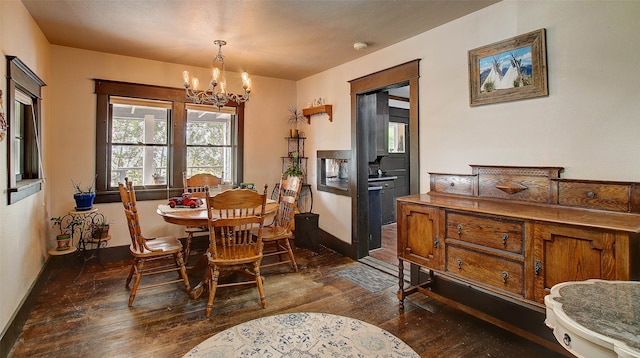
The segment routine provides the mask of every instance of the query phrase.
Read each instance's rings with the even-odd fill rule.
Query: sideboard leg
[[[404,309],[404,300],[405,296],[404,287],[404,264],[402,259],[398,258],[398,279],[399,289],[397,293],[397,296],[399,300],[400,308],[400,309]]]

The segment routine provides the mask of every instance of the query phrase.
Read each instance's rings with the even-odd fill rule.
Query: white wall
[[[640,123],[640,99],[638,61],[640,54],[640,1],[515,1],[505,0],[482,10],[359,59],[298,82],[298,102],[306,102],[309,98],[326,97],[334,106],[334,122],[315,120],[308,130],[310,154],[319,149],[351,149],[349,86],[347,81],[416,59],[421,59],[419,88],[420,148],[420,192],[428,192],[429,172],[470,174],[469,164],[547,166],[561,166],[565,168],[564,177],[571,178],[640,181],[640,167],[638,163]],[[546,97],[470,108],[469,103],[467,54],[469,50],[542,28],[547,30],[547,57],[550,95]],[[351,242],[351,212],[349,198],[321,192],[314,194],[314,211],[320,214],[320,227],[344,241]]]
[[[61,215],[74,207],[72,180],[89,184],[95,172],[95,131],[96,101],[93,78],[182,88],[182,71],[186,69],[195,77],[208,78],[211,69],[191,67],[59,46],[52,46],[52,66],[55,70],[51,82],[54,89],[51,117],[55,125],[51,132],[51,145],[47,149],[52,157],[56,159],[50,173],[51,201],[51,216]],[[255,183],[258,190],[268,183],[270,192],[280,175],[281,162],[280,157],[286,154],[287,145],[284,139],[288,131],[287,118],[287,107],[295,101],[295,82],[252,75],[252,95],[245,107],[245,156],[244,179]],[[144,236],[173,235],[184,237],[184,228],[166,223],[156,214],[157,204],[166,204],[166,200],[156,201],[139,201],[138,206]],[[110,246],[128,245],[130,240],[121,202],[95,205],[112,221]],[[240,74],[227,73],[230,90],[239,92],[241,83]]]
[[[7,145],[9,141],[6,137],[0,144],[0,286],[0,325],[3,333],[11,319],[37,277],[46,258],[46,245],[42,239],[48,224],[45,212],[46,189],[38,193],[11,205],[8,205],[7,194]],[[20,1],[4,0],[0,2],[0,88],[3,92],[2,107],[7,111],[6,55],[16,56],[44,81],[48,85],[50,74],[49,60],[50,55],[47,41]],[[52,90],[45,86],[42,93],[43,99],[42,119],[46,123],[50,106],[49,98]]]

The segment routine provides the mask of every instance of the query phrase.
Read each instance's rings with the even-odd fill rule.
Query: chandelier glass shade
[[[221,50],[222,46],[226,45],[226,41],[222,40],[217,40],[213,43],[219,47],[217,56],[213,60],[212,76],[208,88],[201,90],[199,88],[199,82],[197,78],[190,79],[188,70],[183,72],[184,85],[186,93],[186,98],[197,104],[210,104],[215,106],[219,109],[224,106],[230,101],[234,101],[238,104],[248,101],[251,90],[251,81],[247,72],[242,72],[242,86],[244,90],[244,94],[235,94],[227,92],[227,87],[224,60]]]

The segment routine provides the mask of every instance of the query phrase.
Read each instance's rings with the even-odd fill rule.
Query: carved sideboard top
[[[554,205],[587,209],[633,213],[640,213],[640,183],[615,181],[572,179],[560,178],[563,167],[532,167],[471,165],[472,174],[454,174],[430,173],[430,194],[437,194],[493,199]]]

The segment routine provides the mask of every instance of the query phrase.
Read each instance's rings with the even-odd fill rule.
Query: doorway
[[[369,207],[368,190],[369,169],[368,154],[369,145],[366,141],[369,135],[366,131],[369,127],[358,114],[358,96],[379,92],[387,92],[396,88],[407,87],[409,95],[408,123],[407,134],[411,139],[406,148],[409,163],[407,173],[409,194],[415,194],[419,192],[419,156],[418,145],[419,141],[418,124],[418,97],[419,59],[351,81],[351,106],[352,128],[356,128],[352,133],[352,158],[355,158],[352,165],[352,172],[357,173],[352,187],[356,195],[352,196],[352,256],[355,260],[369,256],[369,220],[368,215]]]

